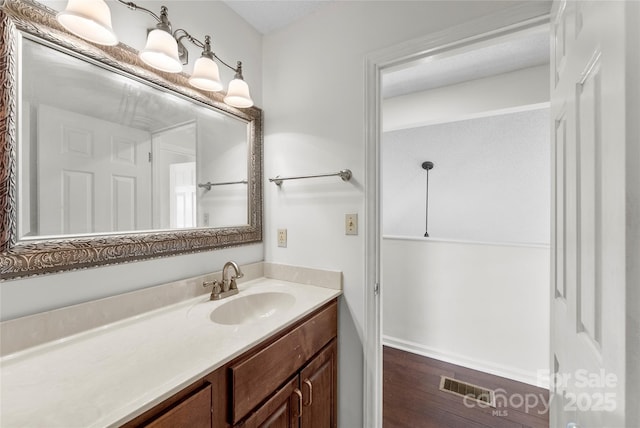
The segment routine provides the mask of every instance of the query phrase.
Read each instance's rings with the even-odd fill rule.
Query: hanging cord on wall
[[[430,161],[426,161],[421,164],[421,167],[427,171],[426,182],[426,198],[425,221],[425,232],[424,237],[429,237],[428,230],[428,212],[429,202],[428,198],[429,194],[429,170],[433,169],[434,165],[434,163]]]

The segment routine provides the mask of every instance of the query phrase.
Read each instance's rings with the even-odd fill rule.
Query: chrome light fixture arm
[[[163,23],[163,19],[150,10],[142,7],[132,2],[127,2],[123,0],[118,0],[118,2],[126,6],[131,10],[138,10],[146,12],[155,18],[159,23]],[[168,24],[168,20],[167,13],[168,10],[164,5],[161,8],[161,15],[164,14],[164,19]]]
[[[242,63],[241,61],[237,61],[237,67],[235,68],[228,64],[216,55],[215,53],[211,52],[213,56],[214,57],[221,63],[227,67],[235,72],[235,78],[238,78],[243,79],[242,72]]]
[[[193,36],[184,29],[180,28],[173,32],[173,36],[177,42],[178,48],[179,57],[183,64],[187,64],[189,57],[188,51],[182,42],[184,38],[186,39],[198,48],[203,49],[202,56],[212,59],[210,43],[210,36],[206,35],[204,43]]]
[[[203,42],[194,37],[184,29],[180,28],[175,31],[173,35],[178,44],[180,58],[184,65],[188,63],[188,51],[183,45],[182,40],[186,39],[198,48],[203,49],[202,55],[200,56],[206,57],[212,60],[215,58],[218,62],[222,64],[236,73],[235,77],[238,78],[238,74],[242,79],[242,68],[241,61],[238,61],[236,69],[220,58],[211,48],[211,36],[206,34]]]
[[[167,32],[171,34],[172,32],[171,24],[168,18],[168,8],[165,6],[161,6],[161,12],[159,16],[152,11],[136,4],[132,2],[126,2],[122,0],[117,1],[126,6],[131,10],[136,11],[142,11],[147,13],[153,17],[157,21],[156,28]]]

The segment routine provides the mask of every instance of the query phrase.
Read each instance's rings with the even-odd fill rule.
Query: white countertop
[[[93,427],[118,426],[140,414],[244,352],[268,337],[290,325],[342,293],[338,290],[271,279],[262,278],[239,285],[240,294],[218,301],[209,301],[209,294],[99,328],[3,357],[0,361],[0,424],[3,428],[26,427]],[[213,309],[239,297],[266,291],[287,292],[296,298],[293,306],[257,321],[239,325],[223,325],[212,322],[209,315]]]

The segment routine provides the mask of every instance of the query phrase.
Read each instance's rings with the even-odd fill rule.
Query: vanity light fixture
[[[60,24],[72,33],[91,42],[102,45],[114,46],[118,44],[117,37],[112,28],[110,10],[104,0],[69,0],[65,10],[57,14],[57,19]]]
[[[182,63],[179,57],[178,48],[178,44],[172,33],[171,25],[168,19],[168,9],[164,6],[161,7],[161,13],[159,17],[146,9],[133,5],[132,10],[140,9],[149,12],[158,22],[155,28],[150,30],[148,33],[145,47],[139,53],[140,59],[148,65],[159,70],[171,73],[177,73],[182,71]]]
[[[219,76],[219,68],[213,59],[215,55],[211,50],[210,41],[210,36],[206,35],[204,45],[202,46],[203,50],[201,57],[196,60],[194,64],[194,69],[193,73],[189,79],[189,83],[193,86],[202,90],[216,92],[224,88]]]
[[[236,73],[234,79],[229,83],[229,87],[226,95],[224,98],[225,103],[240,108],[247,108],[252,106],[253,102],[250,96],[249,88],[242,75],[242,65],[239,60],[237,63]]]
[[[248,108],[254,105],[250,96],[249,88],[242,75],[242,64],[239,60],[235,68],[221,60],[211,49],[211,36],[205,36],[205,41],[201,42],[182,28],[173,32],[168,17],[168,9],[162,5],[160,16],[147,9],[123,0],[116,0],[130,9],[146,12],[155,18],[157,22],[156,27],[149,30],[145,47],[139,53],[140,59],[148,65],[158,70],[170,73],[182,72],[182,66],[188,64],[188,52],[181,41],[185,38],[196,46],[203,49],[201,57],[195,62],[193,73],[188,80],[189,84],[201,90],[215,92],[221,91],[224,87],[220,79],[218,66],[214,59],[235,72],[234,78],[230,83],[223,102],[236,108]],[[76,36],[97,44],[112,46],[118,43],[117,37],[112,29],[110,9],[104,0],[68,0],[66,9],[57,15],[58,22],[65,28]]]

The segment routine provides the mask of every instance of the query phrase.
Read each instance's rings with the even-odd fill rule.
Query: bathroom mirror
[[[94,46],[67,33],[56,23],[54,11],[33,1],[7,0],[0,7],[0,97],[0,145],[2,168],[0,175],[1,232],[0,241],[0,278],[7,279],[262,241],[262,112],[259,108],[237,109],[224,104],[219,94],[200,92],[187,85],[187,75],[157,72],[139,61],[135,50],[122,44],[115,47]]]

